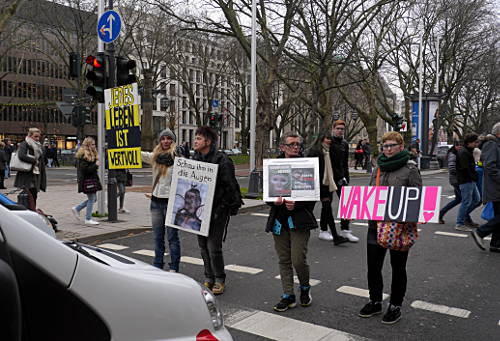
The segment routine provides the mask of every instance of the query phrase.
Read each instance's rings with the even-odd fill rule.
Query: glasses
[[[397,146],[399,146],[399,144],[385,144],[381,147],[384,149],[386,149],[395,148]]]
[[[285,144],[285,146],[291,148],[295,147],[299,147],[302,145],[299,143],[294,142],[296,143]]]

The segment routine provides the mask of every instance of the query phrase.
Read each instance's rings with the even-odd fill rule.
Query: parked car
[[[144,341],[148,340],[197,341],[208,340],[231,341],[232,337],[224,326],[222,315],[213,294],[191,278],[181,274],[166,272],[132,258],[99,248],[74,242],[63,242],[44,232],[37,226],[16,214],[14,210],[2,204],[0,208],[0,303],[0,316],[4,327],[0,331],[0,340],[43,340]]]
[[[232,151],[233,155],[240,155],[242,154],[241,150],[237,148],[233,148]]]
[[[436,157],[439,163],[439,167],[442,168],[447,168],[447,156],[448,150],[454,145],[441,145],[436,147]]]

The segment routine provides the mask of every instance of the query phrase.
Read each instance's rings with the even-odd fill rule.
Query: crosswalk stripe
[[[232,265],[227,265],[226,264],[225,269],[231,271],[246,273],[251,274],[257,274],[264,271],[263,270],[263,269],[256,268],[244,266],[234,265],[236,264],[230,264]]]
[[[119,251],[122,250],[129,248],[128,246],[118,245],[119,244],[105,243],[96,246],[107,249]]]
[[[203,259],[186,256],[182,256],[181,258],[181,262],[197,265],[203,265]]]
[[[369,291],[365,289],[358,288],[350,286],[341,286],[335,291],[343,293],[357,296],[362,297],[369,298]],[[383,300],[387,299],[390,295],[383,293]]]
[[[253,212],[255,213],[250,213],[250,215],[255,216],[263,217],[267,217],[270,215],[266,213],[261,213]]]
[[[148,250],[143,249],[135,251],[132,253],[146,256],[154,257],[155,256],[155,252],[152,250]],[[168,255],[168,253],[165,253],[165,255]]]
[[[440,305],[427,302],[423,301],[415,300],[417,301],[412,302],[410,306],[414,308],[431,311],[443,314],[445,314],[461,318],[468,318],[471,312],[467,310],[459,308],[451,307],[444,305]]]
[[[440,231],[436,231],[435,234],[439,235],[455,237],[466,238],[468,237],[468,235],[459,233],[453,233]]]
[[[368,339],[352,334],[338,330],[290,318],[275,314],[262,311],[248,311],[242,310],[234,313],[226,319],[226,326],[248,333],[260,336],[269,339],[280,341],[300,340],[317,341],[353,341],[368,340]],[[236,314],[239,318],[233,318]]]
[[[309,279],[310,285],[311,286],[315,286],[321,283],[321,281],[319,280],[313,279]],[[300,284],[300,283],[297,276],[294,276],[294,283],[296,284]],[[281,279],[281,277],[282,276],[279,275],[275,276],[275,279]]]

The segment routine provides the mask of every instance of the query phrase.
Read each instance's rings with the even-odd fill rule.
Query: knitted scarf
[[[330,157],[329,148],[324,145],[322,145],[322,151],[324,156],[325,166],[324,172],[324,176],[322,180],[322,184],[329,187],[329,192],[334,192],[338,189],[335,183],[333,175],[333,171]]]
[[[404,150],[389,158],[384,155],[386,154],[383,154],[378,158],[377,163],[381,170],[382,171],[386,172],[390,172],[398,169],[402,167],[407,164],[407,163],[410,158],[410,153],[406,150]]]
[[[42,162],[41,158],[43,154],[42,146],[40,142],[33,140],[30,136],[26,136],[25,140],[28,145],[31,146],[34,151],[35,155],[34,155],[36,162],[34,166],[33,167],[33,173],[36,174],[40,174],[40,162]]]

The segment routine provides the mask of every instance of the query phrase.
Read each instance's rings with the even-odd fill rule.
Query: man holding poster
[[[305,307],[310,305],[312,301],[310,292],[309,273],[309,267],[306,260],[307,248],[311,229],[317,228],[317,223],[313,213],[315,201],[293,201],[280,196],[273,202],[267,202],[271,209],[266,226],[266,232],[272,232],[274,240],[275,247],[279,260],[280,275],[282,284],[283,292],[281,299],[273,308],[275,311],[283,312],[296,306],[296,300],[294,292],[293,269],[296,271],[300,284],[300,294],[301,305]],[[300,136],[294,133],[286,133],[281,136],[280,147],[282,154],[278,157],[283,158],[294,158],[301,157],[300,150],[302,141]],[[307,185],[302,183],[300,186]]]
[[[235,176],[235,169],[232,161],[225,153],[217,151],[216,144],[218,137],[216,132],[209,126],[200,127],[196,130],[194,148],[195,152],[193,159],[199,161],[210,163],[218,165],[218,169],[216,183],[215,192],[213,197],[209,233],[207,237],[198,234],[198,242],[203,260],[205,272],[205,280],[204,284],[207,288],[211,289],[214,294],[219,295],[224,292],[226,275],[224,269],[224,262],[222,250],[222,243],[229,221],[230,215],[236,215],[243,202],[241,197],[240,188]]]
[[[422,187],[422,181],[420,173],[415,162],[410,160],[410,153],[404,149],[404,142],[402,136],[397,132],[387,132],[382,138],[383,153],[377,160],[377,167],[372,175],[370,186],[393,186]],[[370,220],[368,224],[367,247],[368,282],[370,301],[361,309],[359,316],[367,318],[382,313],[383,280],[382,269],[387,249],[379,245],[377,233],[377,221]],[[383,324],[393,324],[399,321],[401,317],[401,307],[406,290],[407,279],[406,270],[406,264],[409,251],[398,251],[391,249],[390,253],[392,272],[392,283],[389,307],[382,320]]]

